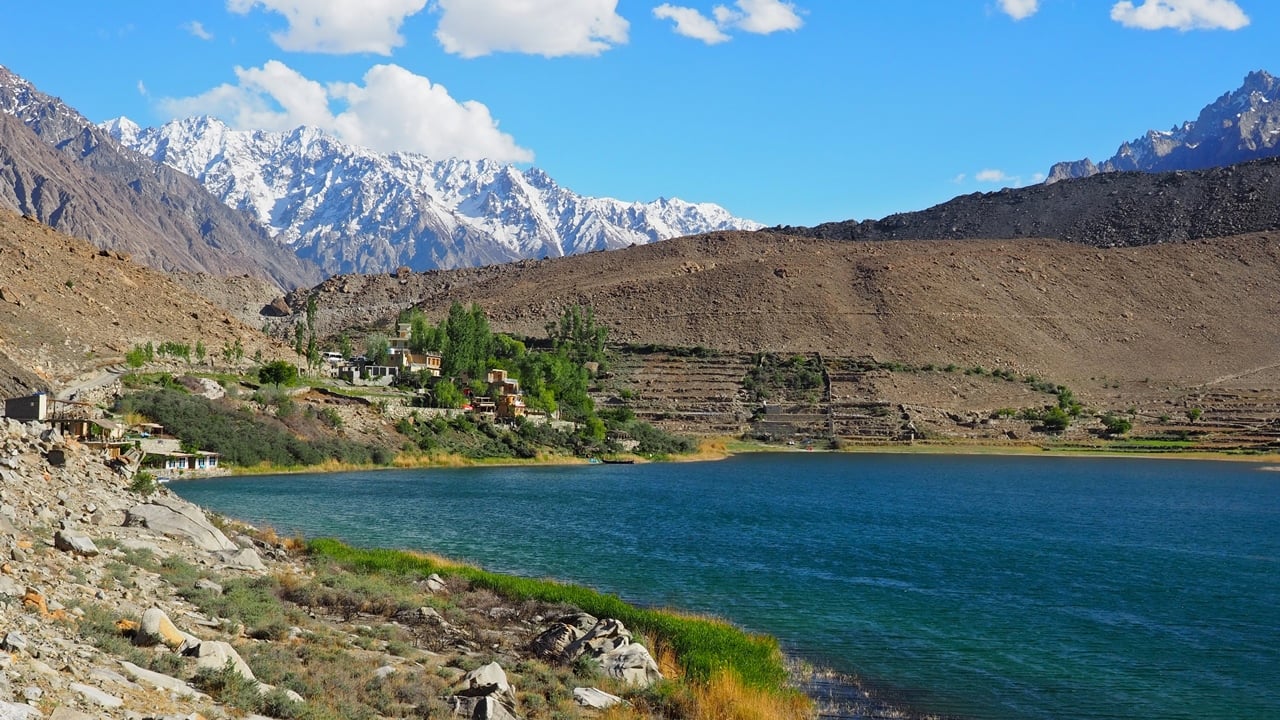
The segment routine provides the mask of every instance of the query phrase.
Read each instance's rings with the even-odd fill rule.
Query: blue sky
[[[583,194],[644,201],[661,196],[720,203],[736,214],[771,225],[872,218],[930,206],[960,194],[1034,183],[1054,161],[1109,157],[1124,140],[1189,119],[1256,69],[1280,73],[1280,3],[1263,0],[805,0],[521,0],[68,0],[43,3],[10,3],[0,13],[7,27],[0,62],[98,122],[123,114],[146,126],[180,116],[211,113],[241,128],[282,129],[316,124],[355,144],[443,156],[486,157],[542,167],[560,183]]]

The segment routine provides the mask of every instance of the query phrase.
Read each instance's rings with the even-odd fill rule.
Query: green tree
[[[388,362],[390,351],[390,346],[388,338],[384,335],[380,334],[372,334],[366,338],[365,349],[365,354],[370,363],[374,365],[384,365]]]
[[[593,308],[575,305],[564,309],[557,321],[548,322],[546,328],[553,345],[557,349],[563,349],[570,359],[580,365],[590,362],[604,363],[607,328],[598,326],[595,321]]]
[[[349,359],[354,353],[354,346],[348,334],[344,331],[339,337],[338,346],[338,352],[340,352],[344,359]]]
[[[1071,416],[1061,407],[1055,406],[1047,409],[1041,414],[1039,420],[1043,428],[1049,432],[1059,433],[1065,430],[1069,427],[1071,420]]]
[[[196,342],[194,351],[197,362],[200,364],[204,364],[207,354],[207,349],[203,342],[202,338]]]
[[[443,380],[436,383],[433,389],[436,405],[442,408],[459,408],[465,403],[465,397],[459,388],[453,383],[447,380]]]
[[[266,363],[258,369],[259,382],[273,384],[278,388],[284,384],[292,384],[298,380],[298,369],[293,364],[283,360],[277,360]]]
[[[445,339],[442,366],[443,374],[451,377],[467,375],[473,378],[483,377],[492,347],[492,335],[485,312],[474,303],[469,310],[456,301],[451,306],[443,327]]]

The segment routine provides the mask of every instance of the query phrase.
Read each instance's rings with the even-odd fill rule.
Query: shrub
[[[1112,436],[1122,435],[1129,432],[1132,428],[1132,423],[1129,419],[1109,413],[1103,416],[1102,421],[1104,428],[1106,434]]]
[[[158,488],[153,474],[144,470],[139,470],[134,476],[128,490],[146,496],[148,496],[156,492]]]

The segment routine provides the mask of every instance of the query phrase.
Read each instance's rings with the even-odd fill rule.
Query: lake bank
[[[800,453],[744,454],[716,463],[461,469],[286,477],[270,483],[235,479],[183,485],[179,490],[212,508],[311,536],[334,535],[365,546],[426,548],[501,572],[609,588],[631,603],[717,614],[755,632],[773,634],[788,653],[869,680],[877,694],[925,712],[975,718],[1025,718],[1011,707],[1041,707],[1040,717],[1144,716],[1218,718],[1222,707],[1280,708],[1280,700],[1258,680],[1260,665],[1277,662],[1277,610],[1258,599],[1280,591],[1267,559],[1280,556],[1275,475],[1255,463],[1150,461],[1136,458]],[[1052,703],[1066,696],[1091,698],[1069,711]],[[1201,670],[1195,674],[1167,665],[1174,659]]]

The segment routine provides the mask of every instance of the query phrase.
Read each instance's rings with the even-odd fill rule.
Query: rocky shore
[[[352,572],[306,557],[299,541],[211,516],[162,488],[149,487],[113,470],[101,457],[43,425],[0,419],[0,643],[0,719],[51,718],[55,720],[110,719],[467,717],[482,718],[595,717],[609,705],[620,704],[610,717],[652,717],[672,709],[650,687],[676,667],[670,656],[655,659],[644,643],[616,619],[593,617],[563,604],[507,601],[458,577],[437,575],[410,583]]]

